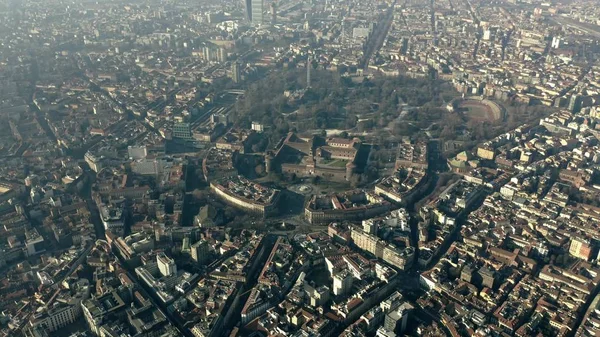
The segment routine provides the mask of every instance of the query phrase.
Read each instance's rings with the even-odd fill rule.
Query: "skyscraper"
[[[246,19],[248,22],[252,22],[252,0],[244,0],[245,15]]]
[[[271,12],[271,22],[272,24],[276,24],[277,22],[277,4],[274,0],[274,2],[272,2],[270,6]]]
[[[203,240],[201,240],[192,245],[191,247],[191,251],[192,259],[197,262],[201,264],[202,264],[206,263],[210,256],[209,246],[207,242]]]
[[[307,87],[308,89],[311,85],[311,70],[312,64],[310,55],[307,60],[306,66],[307,70]]]
[[[237,62],[233,62],[231,68],[231,77],[233,82],[235,83],[239,83],[241,80],[241,75],[240,64],[236,61]]]
[[[264,23],[263,12],[264,4],[264,0],[245,0],[246,8],[246,15],[250,22],[254,25],[260,25]]]

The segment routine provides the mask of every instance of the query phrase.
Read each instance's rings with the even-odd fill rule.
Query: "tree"
[[[454,128],[448,125],[445,125],[440,134],[440,138],[447,140],[453,139],[457,136],[456,135]]]
[[[258,164],[255,168],[255,172],[258,176],[262,176],[263,175],[265,170],[263,165],[262,164]]]
[[[297,90],[304,87],[303,79],[306,69],[284,69],[248,86],[245,97],[235,104],[236,126],[248,127],[251,120],[260,121],[269,127],[267,137],[273,140],[274,134],[282,135],[289,130],[288,122],[303,132],[309,129],[342,128],[346,129],[358,127],[359,131],[364,131],[376,123],[381,127],[385,127],[398,116],[398,105],[401,101],[416,107],[424,106],[422,111],[413,112],[414,121],[419,121],[411,126],[406,125],[397,130],[403,135],[411,136],[422,128],[426,128],[434,122],[444,118],[444,113],[438,109],[441,82],[436,79],[415,79],[402,76],[394,77],[377,76],[367,79],[362,83],[356,83],[338,73],[324,70],[318,67],[312,73],[312,85],[305,93],[295,115],[284,117],[283,114],[293,107],[289,106],[288,99],[283,96],[283,90]],[[448,124],[455,126],[464,122],[459,119]],[[346,72],[346,66],[340,65],[337,71]],[[364,116],[362,121],[358,124],[358,116]],[[376,109],[372,102],[377,102]]]
[[[206,203],[207,201],[207,195],[206,191],[198,189],[195,189],[192,193],[192,195],[195,201],[201,203]]]
[[[352,104],[352,105],[348,107],[348,114],[351,115],[359,115],[364,114],[370,112],[371,108],[371,102],[364,98]]]
[[[263,152],[266,148],[268,144],[268,139],[264,137],[261,137],[258,141],[251,146],[251,150],[256,153],[259,152]]]
[[[393,131],[394,135],[399,136],[410,136],[414,134],[416,132],[418,132],[418,128],[417,128],[410,123],[404,122],[401,123],[396,123],[395,122]]]
[[[348,128],[353,128],[357,125],[358,119],[355,115],[348,115],[346,119],[346,122],[345,127]]]
[[[230,206],[226,206],[224,209],[224,215],[225,219],[230,220],[234,219],[238,213],[236,209]]]
[[[378,172],[377,168],[372,164],[370,164],[366,169],[364,174],[363,174],[366,181],[372,181],[377,179],[379,175]]]
[[[350,182],[352,187],[355,188],[357,188],[360,184],[362,180],[362,179],[361,175],[353,175],[351,178]]]

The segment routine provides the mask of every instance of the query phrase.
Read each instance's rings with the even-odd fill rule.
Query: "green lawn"
[[[333,162],[328,164],[329,166],[336,167],[342,167],[340,168],[346,167],[347,161],[341,160],[337,160]]]

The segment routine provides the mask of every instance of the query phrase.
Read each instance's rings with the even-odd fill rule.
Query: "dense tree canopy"
[[[247,90],[245,98],[236,104],[236,110],[241,124],[246,127],[253,121],[258,121],[269,127],[272,134],[281,136],[293,128],[302,131],[331,128],[350,129],[357,127],[359,119],[368,120],[372,122],[369,126],[385,126],[398,116],[402,106],[421,106],[425,104],[439,105],[438,92],[439,83],[431,79],[415,79],[401,76],[395,77],[386,77],[380,76],[356,80],[330,71],[313,69],[311,73],[311,86],[307,88],[305,69],[297,68],[269,74],[265,79],[253,83]],[[365,128],[365,122],[360,127]]]
[[[375,136],[382,138],[425,135],[429,138],[440,138],[445,141],[450,140],[460,141],[467,146],[483,141],[515,127],[525,122],[531,122],[548,112],[548,107],[524,106],[516,104],[506,103],[507,113],[505,118],[494,121],[471,120],[465,113],[448,111],[444,106],[459,95],[449,83],[440,80],[433,76],[414,78],[398,76],[347,77],[335,72],[319,69],[311,69],[311,86],[306,86],[306,68],[289,68],[276,72],[270,73],[263,79],[255,82],[248,87],[244,98],[236,103],[236,111],[239,123],[244,127],[249,127],[252,121],[261,122],[267,127],[270,145],[274,145],[289,131],[314,131],[328,129],[336,129],[362,133],[377,130]]]

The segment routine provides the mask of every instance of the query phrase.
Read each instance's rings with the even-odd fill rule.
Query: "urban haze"
[[[0,337],[336,337],[450,336],[455,337],[600,337],[600,2],[591,0],[0,0]]]

